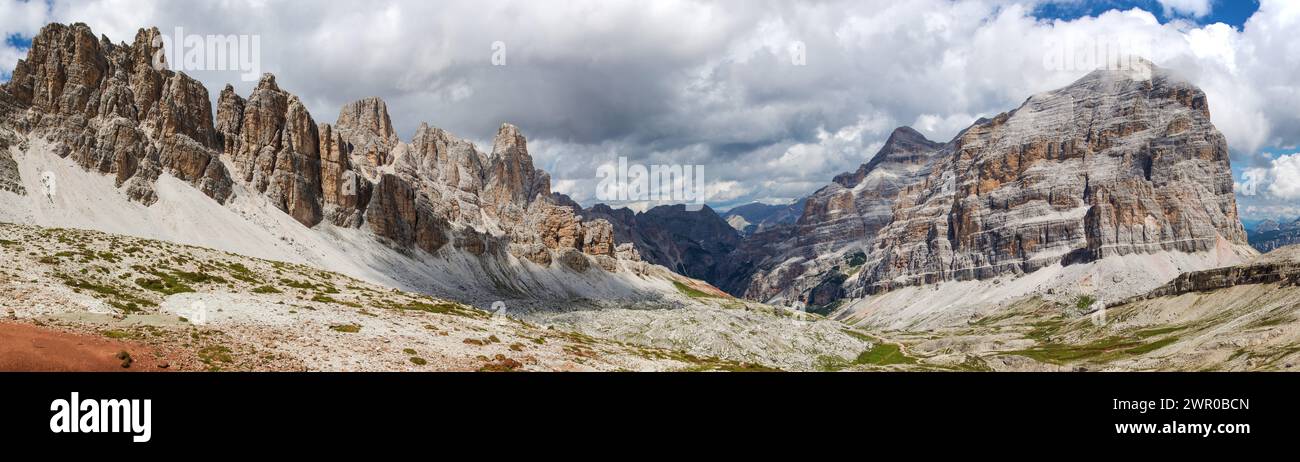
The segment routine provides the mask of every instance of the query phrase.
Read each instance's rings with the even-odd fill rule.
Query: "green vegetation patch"
[[[1125,337],[1114,336],[1098,340],[1088,344],[1078,345],[1047,343],[1034,348],[1009,352],[1007,354],[1023,356],[1043,362],[1055,364],[1061,364],[1089,360],[1102,360],[1114,357],[1116,353],[1121,353],[1142,346],[1141,342]]]
[[[888,343],[878,343],[870,350],[864,352],[859,355],[854,362],[858,364],[886,365],[899,364],[916,364],[917,360],[902,353],[900,345]]]
[[[200,360],[207,365],[211,366],[217,363],[233,363],[232,350],[226,346],[216,345],[201,348],[197,353]]]
[[[170,277],[163,278],[136,278],[135,283],[142,288],[167,295],[175,295],[173,294],[196,292],[193,288]]]
[[[403,311],[418,311],[439,314],[447,314],[475,318],[481,318],[489,316],[482,311],[456,303],[436,301],[437,302],[429,302],[418,300],[413,300],[405,303],[393,302],[386,302],[380,306],[389,309]]]
[[[254,272],[241,263],[235,262],[226,265],[229,274],[232,278],[252,284],[260,284],[261,281]]]
[[[118,330],[105,330],[100,333],[105,337],[113,339],[134,339],[139,338],[139,335],[128,331]]]
[[[683,294],[692,298],[717,298],[716,296],[699,290],[689,286],[679,281],[673,281],[674,287]]]
[[[1075,306],[1078,310],[1083,311],[1089,309],[1097,300],[1096,298],[1090,295],[1080,295],[1075,298]]]
[[[55,274],[54,277],[58,278],[66,285],[80,291],[89,291],[106,300],[108,304],[125,312],[132,312],[139,311],[142,306],[156,306],[155,302],[138,297],[115,286],[103,284],[62,274]]]
[[[899,365],[909,365],[918,364],[918,360],[903,353],[900,345],[896,344],[879,342],[874,344],[872,348],[861,353],[852,361],[839,356],[831,355],[823,355],[816,358],[813,365],[817,370],[829,372],[838,371],[861,365],[876,366]]]
[[[1174,343],[1180,339],[1176,336],[1171,336],[1148,344],[1126,350],[1125,351],[1127,354],[1138,355],[1149,353]]]
[[[214,283],[225,284],[229,282],[221,277],[204,273],[196,272],[189,272],[177,270],[172,273],[175,278],[194,284],[201,284]]]
[[[215,283],[224,284],[228,282],[225,278],[200,272],[191,272],[164,268],[157,270],[137,265],[131,267],[138,272],[152,276],[135,279],[136,284],[143,288],[166,295],[193,292],[197,291],[189,284],[210,284]]]
[[[1170,327],[1142,330],[1134,332],[1134,335],[1143,339],[1180,331],[1186,329],[1186,326],[1176,326]]]

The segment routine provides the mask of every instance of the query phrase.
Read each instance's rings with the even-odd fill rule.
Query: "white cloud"
[[[0,33],[7,37],[13,34],[20,34],[27,37],[33,36],[46,21],[46,6],[43,1],[37,0],[33,1],[13,0],[0,0]]]
[[[948,115],[928,114],[922,114],[910,125],[931,140],[948,140],[956,136],[960,131],[969,127],[976,121],[985,115],[984,114],[974,115],[961,113]]]
[[[1243,214],[1254,219],[1273,219],[1282,222],[1286,222],[1296,220],[1300,215],[1300,207],[1287,205],[1251,205],[1243,208]]]
[[[1277,156],[1264,167],[1247,168],[1242,171],[1240,181],[1233,183],[1237,194],[1239,209],[1243,217],[1255,219],[1268,218],[1293,217],[1300,214],[1294,213],[1300,206],[1297,202],[1300,197],[1300,153]]]
[[[1300,154],[1292,154],[1277,157],[1273,161],[1267,177],[1269,182],[1268,192],[1275,197],[1286,200],[1293,200],[1300,199]]]
[[[705,164],[711,180],[729,186],[716,197],[782,202],[800,198],[868,160],[896,125],[911,124],[933,139],[945,141],[978,117],[1012,110],[1031,95],[1066,85],[1092,70],[1087,66],[1044,66],[1051,53],[1081,52],[1107,41],[1142,44],[1151,60],[1182,73],[1207,92],[1213,120],[1228,139],[1237,166],[1273,168],[1256,154],[1265,148],[1300,145],[1299,59],[1300,1],[1262,0],[1259,12],[1240,30],[1222,25],[1197,26],[1181,20],[1161,25],[1152,13],[1136,9],[1065,21],[1033,18],[1036,0],[835,0],[800,2],[755,2],[751,0],[623,2],[584,0],[564,2],[508,1],[294,1],[230,0],[206,2],[104,0],[56,1],[48,12],[41,1],[0,0],[0,30],[33,34],[45,21],[85,22],[114,41],[131,41],[137,28],[154,25],[166,32],[177,26],[198,34],[260,34],[264,70],[278,74],[280,86],[301,96],[319,123],[332,121],[342,103],[369,95],[387,99],[400,135],[408,138],[422,120],[485,145],[501,122],[515,122],[529,138],[538,167],[549,170],[560,189],[589,204],[595,185],[594,166],[622,155],[646,164]],[[240,82],[237,72],[195,72],[213,94],[228,81],[246,95],[254,83]],[[1162,1],[1161,6],[1183,17],[1203,17],[1211,12],[1210,1]],[[491,66],[492,43],[506,44],[508,65]],[[19,57],[16,50],[0,47],[0,65],[9,70]],[[794,65],[789,54],[793,43],[803,44],[807,65]]]
[[[25,57],[25,51],[12,46],[8,42],[8,37],[15,36],[29,38],[33,36],[46,21],[46,6],[43,1],[0,0],[0,79],[9,74],[19,59]]]

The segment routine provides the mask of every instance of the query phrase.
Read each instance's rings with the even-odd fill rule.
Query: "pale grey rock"
[[[1226,141],[1211,122],[1204,92],[1164,70],[1144,62],[1152,72],[1097,71],[1062,89],[1032,96],[1019,109],[977,122],[947,143],[933,143],[906,127],[895,132],[880,153],[856,172],[843,175],[809,198],[798,224],[750,236],[728,260],[736,266],[721,287],[754,300],[797,300],[823,306],[845,297],[858,298],[911,285],[1023,275],[1048,266],[1095,262],[1109,257],[1174,252],[1235,252],[1247,239],[1237,215]]]
[[[1204,92],[1164,70],[1151,65],[1151,79],[1126,71],[1096,71],[1063,89],[1033,96],[1017,110],[977,123],[944,147],[945,156],[911,199],[900,204],[891,223],[880,232],[863,279],[858,279],[857,294],[866,294],[906,285],[1024,274],[1055,263],[1068,264],[1095,261],[1109,256],[1163,252],[1213,252],[1223,241],[1232,246],[1246,243],[1245,233],[1238,219],[1226,141],[1212,124]]]
[[[779,229],[749,237],[768,244],[744,246],[728,259],[733,265],[728,272],[735,273],[723,288],[756,300],[766,300],[792,288],[806,300],[815,289],[819,300],[838,298],[838,293],[826,281],[837,280],[842,283],[844,273],[851,270],[842,257],[843,252],[857,252],[893,219],[893,209],[900,193],[924,180],[941,154],[942,144],[931,141],[909,127],[900,127],[894,131],[880,150],[856,171],[838,175],[832,183],[803,200],[802,214],[789,229]],[[834,292],[836,297],[825,295]]]

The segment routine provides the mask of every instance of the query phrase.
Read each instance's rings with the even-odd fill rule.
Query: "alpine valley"
[[[1017,109],[973,123],[950,141],[929,140],[913,128],[897,128],[880,150],[809,196],[789,205],[750,204],[723,213],[668,204],[639,213],[598,204],[586,208],[553,190],[549,174],[535,167],[522,129],[503,123],[488,148],[427,124],[406,135],[395,132],[384,100],[357,96],[330,122],[318,122],[291,90],[296,84],[266,74],[248,96],[228,85],[216,95],[184,73],[154,67],[159,30],[142,28],[131,43],[113,43],[82,24],[44,26],[0,92],[0,305],[0,369],[71,370],[480,370],[484,371],[1031,370],[1288,370],[1300,359],[1300,253],[1274,228],[1270,243],[1252,248],[1237,213],[1227,142],[1213,125],[1206,93],[1180,77],[1144,60],[1137,69],[1093,71],[1065,88],[1031,96]],[[55,346],[37,354],[13,345],[29,337]]]

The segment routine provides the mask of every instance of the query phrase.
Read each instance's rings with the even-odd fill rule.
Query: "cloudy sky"
[[[978,118],[1014,109],[1030,95],[1066,85],[1089,71],[1086,51],[1117,44],[1182,73],[1208,92],[1214,121],[1229,140],[1238,179],[1253,178],[1255,195],[1239,199],[1247,218],[1300,215],[1300,156],[1295,156],[1300,135],[1300,1],[1286,0],[1021,0],[629,1],[334,1],[0,0],[0,79],[4,79],[40,27],[47,22],[84,22],[114,41],[130,41],[140,26],[157,26],[166,34],[245,34],[259,37],[261,71],[275,73],[281,86],[303,98],[318,121],[333,121],[342,103],[371,95],[385,98],[401,136],[408,139],[422,120],[487,146],[499,123],[516,123],[528,137],[537,165],[554,175],[555,188],[588,205],[595,202],[596,166],[625,156],[635,163],[704,165],[709,184],[709,203],[719,209],[753,201],[780,203],[803,197],[870,158],[895,126],[908,125],[944,142]],[[256,83],[242,81],[238,71],[188,70],[215,94],[228,82],[246,95]]]

